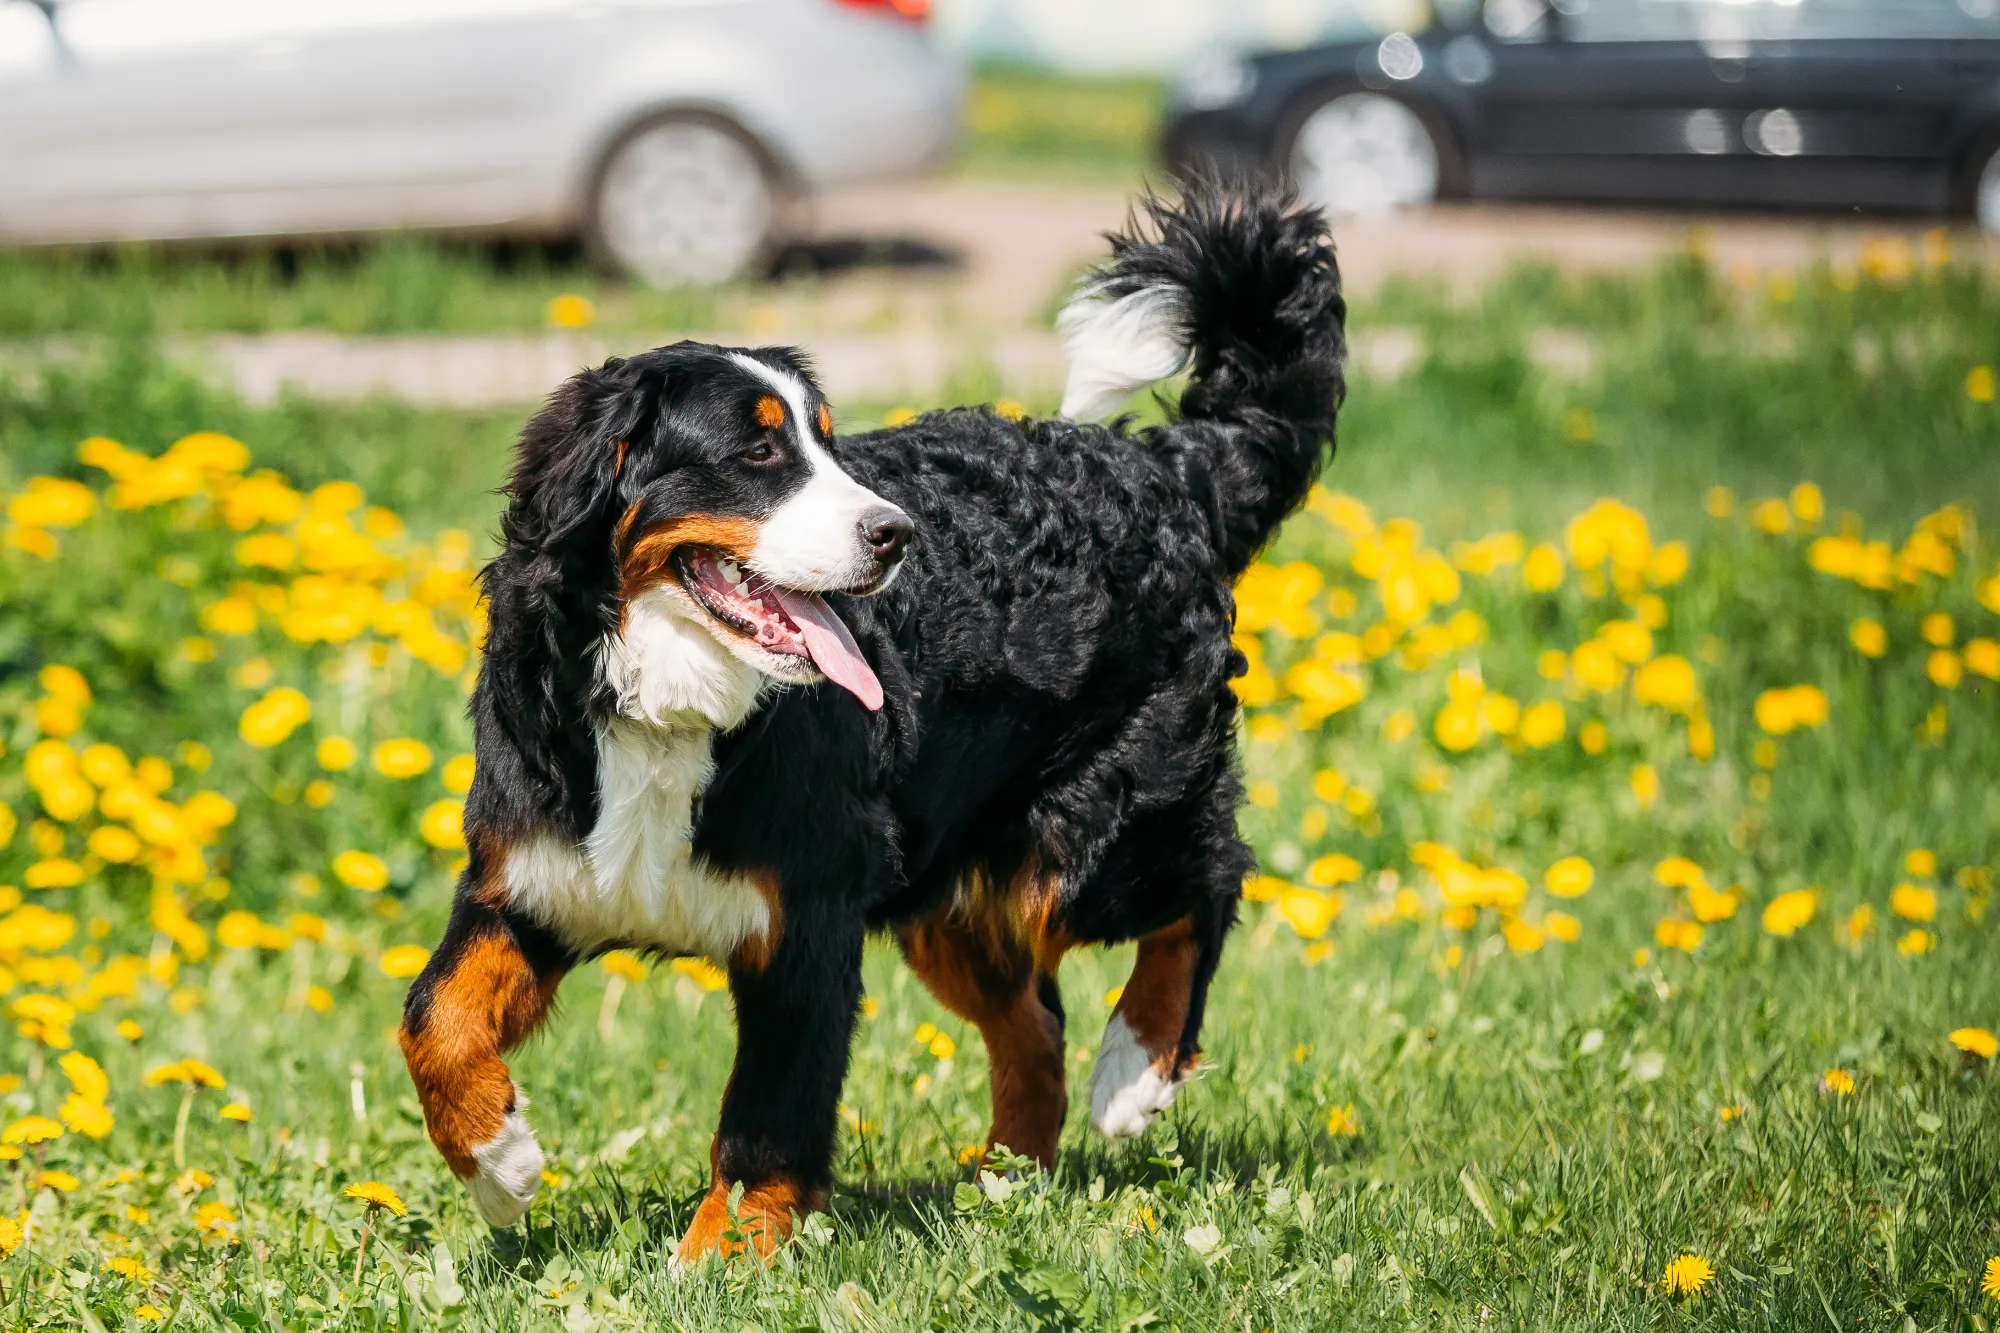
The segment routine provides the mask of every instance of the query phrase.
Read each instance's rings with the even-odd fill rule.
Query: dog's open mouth
[[[882,685],[863,657],[853,636],[819,594],[776,586],[710,547],[691,545],[676,549],[672,561],[681,584],[712,618],[767,653],[809,660],[825,678],[850,692],[872,711],[882,708]]]

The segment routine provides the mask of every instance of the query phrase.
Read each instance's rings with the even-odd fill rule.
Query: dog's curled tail
[[[1335,253],[1322,216],[1277,188],[1195,180],[1184,184],[1177,202],[1149,195],[1140,203],[1144,216],[1111,240],[1112,258],[1088,276],[1056,321],[1071,362],[1062,413],[1077,420],[1102,416],[1148,384],[1193,368],[1178,408],[1183,425],[1175,432],[1207,465],[1224,523],[1222,542],[1229,574],[1240,571],[1283,519],[1303,502],[1330,444],[1344,388],[1344,304]],[[1188,427],[1213,427],[1187,439]]]

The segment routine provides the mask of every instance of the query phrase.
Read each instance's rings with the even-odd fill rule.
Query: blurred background
[[[1696,243],[1720,272],[1746,275],[1815,261],[1908,268],[2000,225],[2000,7],[1992,0],[1484,0],[769,0],[0,0],[0,335],[17,341],[11,360],[44,361],[50,336],[147,328],[174,335],[181,360],[258,403],[286,391],[471,407],[533,401],[579,362],[674,335],[803,341],[821,355],[837,401],[933,400],[955,382],[1046,395],[1061,375],[1047,314],[1140,185],[1201,164],[1289,177],[1337,217],[1349,283],[1364,293],[1401,274],[1462,295],[1523,260],[1573,272],[1643,269]],[[1372,353],[1396,363],[1410,352],[1394,335]]]

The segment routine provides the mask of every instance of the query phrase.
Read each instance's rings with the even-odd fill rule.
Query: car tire
[[[1400,99],[1376,92],[1358,90],[1341,92],[1313,106],[1296,120],[1284,164],[1302,199],[1335,216],[1381,216],[1400,208],[1425,206],[1449,190],[1455,179],[1457,163],[1454,147],[1424,114]]]
[[[602,265],[650,286],[722,283],[743,275],[768,256],[784,199],[779,177],[768,154],[738,127],[716,116],[681,112],[649,119],[627,130],[609,147],[592,179],[587,208],[586,244]]]

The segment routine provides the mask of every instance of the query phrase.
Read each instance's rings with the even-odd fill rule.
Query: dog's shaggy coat
[[[1091,1120],[1107,1134],[1140,1131],[1193,1068],[1206,994],[1252,858],[1237,836],[1231,585],[1279,522],[1302,502],[1331,441],[1342,387],[1344,301],[1323,220],[1279,197],[1195,184],[1124,236],[1061,321],[1073,361],[1068,413],[1095,413],[1185,364],[1191,375],[1171,424],[1144,430],[958,409],[840,440],[801,356],[677,344],[576,375],[524,431],[504,522],[505,548],[484,576],[492,628],[473,706],[479,770],[466,809],[469,861],[445,938],[409,994],[402,1038],[433,1140],[490,1221],[511,1223],[532,1201],[542,1159],[500,1054],[540,1023],[566,970],[611,947],[710,955],[728,966],[740,1041],[712,1152],[713,1184],[680,1245],[683,1259],[749,1241],[765,1251],[827,1191],[867,933],[887,928],[940,1001],[980,1027],[992,1064],[993,1142],[1051,1161],[1066,1110],[1059,957],[1076,945],[1138,939],[1140,952],[1095,1064]]]

